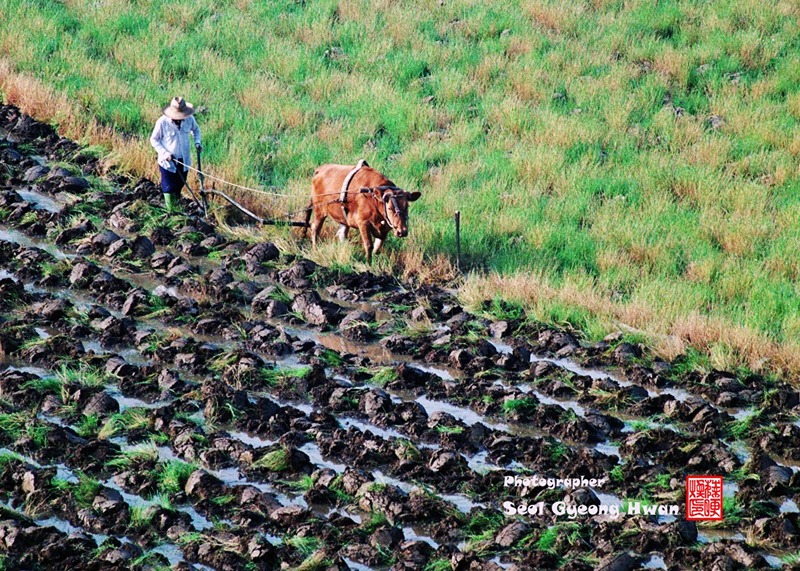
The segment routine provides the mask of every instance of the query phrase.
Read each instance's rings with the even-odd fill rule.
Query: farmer
[[[174,211],[178,205],[178,199],[188,173],[188,167],[191,163],[189,140],[189,132],[193,137],[195,146],[199,153],[202,149],[199,126],[193,116],[194,108],[181,97],[174,97],[168,106],[163,109],[162,115],[157,121],[150,138],[151,144],[158,153],[158,162],[161,179],[161,186],[167,210]]]

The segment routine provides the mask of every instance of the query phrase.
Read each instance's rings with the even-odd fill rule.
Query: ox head
[[[377,188],[381,193],[381,200],[383,204],[383,213],[385,218],[397,237],[406,237],[408,233],[408,209],[409,203],[415,201],[421,196],[421,192],[410,192],[394,187],[385,189]]]

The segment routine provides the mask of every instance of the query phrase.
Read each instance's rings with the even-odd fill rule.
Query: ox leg
[[[322,214],[318,214],[315,212],[313,221],[311,223],[311,234],[312,246],[316,246],[317,240],[318,240],[322,225],[326,219],[326,215]]]
[[[337,232],[337,236],[340,242],[344,242],[346,241],[349,228],[347,225],[343,224],[339,224],[339,227]]]
[[[374,239],[373,254],[377,254],[381,248],[386,239],[388,235],[388,230],[384,228],[383,231],[375,229]]]
[[[372,236],[370,232],[369,226],[366,224],[361,224],[359,228],[362,243],[365,253],[367,263],[370,264],[372,259]]]
[[[308,204],[306,209],[305,216],[305,225],[303,228],[302,236],[302,240],[305,240],[310,223],[313,213],[313,201]]]

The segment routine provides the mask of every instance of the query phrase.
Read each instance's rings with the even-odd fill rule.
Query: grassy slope
[[[472,266],[509,274],[525,270],[523,279],[473,278],[465,292],[476,299],[506,287],[504,294],[533,304],[540,318],[573,322],[595,337],[617,320],[662,336],[659,348],[674,355],[690,342],[711,353],[714,364],[760,366],[764,356],[775,366],[800,370],[800,297],[797,292],[800,248],[800,201],[797,156],[800,151],[800,38],[796,3],[746,0],[619,0],[499,2],[435,0],[310,0],[291,2],[195,0],[0,1],[0,56],[76,103],[85,114],[126,133],[146,137],[163,104],[176,92],[208,110],[200,115],[209,161],[218,173],[239,180],[287,189],[294,198],[280,203],[284,209],[303,205],[314,167],[326,161],[352,163],[362,156],[405,188],[421,189],[425,198],[413,206],[411,236],[402,247],[419,255],[453,254],[452,212],[462,210],[465,250]],[[153,164],[147,144],[140,143],[126,160],[142,168]]]

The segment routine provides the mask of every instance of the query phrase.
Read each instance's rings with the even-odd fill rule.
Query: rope
[[[227,185],[251,192],[272,196],[288,197],[292,195],[261,190],[240,185],[222,179],[201,171],[191,166],[187,165],[176,159],[173,160],[187,169],[194,171],[203,176],[221,183]]]
[[[338,203],[340,199],[336,199],[317,204],[311,207],[306,207],[290,212],[285,215],[287,217],[292,217],[297,214],[306,212],[316,207],[323,206],[330,204]],[[339,194],[337,193],[326,193],[329,194]]]

